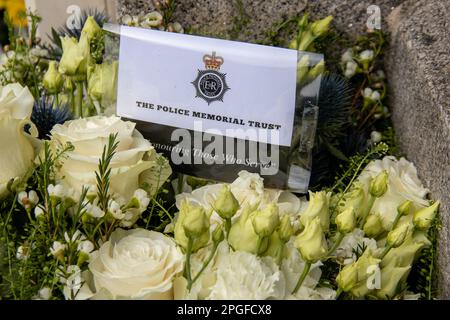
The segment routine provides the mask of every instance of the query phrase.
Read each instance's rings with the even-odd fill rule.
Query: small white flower
[[[356,74],[356,70],[358,66],[354,61],[349,61],[348,63],[347,61],[346,68],[344,74],[347,78],[349,78]]]
[[[376,90],[374,90],[371,96],[371,100],[376,101],[380,100],[381,96],[379,92]]]
[[[64,238],[67,243],[74,243],[78,241],[82,241],[86,239],[86,237],[78,230],[76,230],[70,238],[67,232],[64,233]]]
[[[92,242],[88,240],[83,240],[85,241],[81,241],[78,246],[78,251],[83,252],[89,255],[95,249],[93,244]]]
[[[83,282],[81,275],[81,269],[76,265],[71,265],[67,267],[66,273],[62,268],[56,273],[59,275],[60,281],[64,286],[63,293],[66,300],[70,300],[75,299],[82,286]]]
[[[56,185],[50,184],[47,189],[48,192],[51,198],[52,197],[58,198],[60,199],[64,197],[66,193],[64,186],[62,184],[58,184]]]
[[[353,61],[353,50],[352,48],[349,48],[342,54],[341,58],[341,62],[345,64],[345,63]]]
[[[363,92],[363,96],[366,98],[370,98],[373,92],[374,91],[370,88],[368,87],[366,88],[365,88]]]
[[[373,143],[377,143],[381,141],[382,137],[382,134],[380,132],[376,131],[372,131],[371,134],[371,140]]]
[[[143,17],[142,21],[140,24],[142,27],[147,28],[154,28],[158,27],[162,24],[163,18],[163,17],[159,12],[155,11],[149,13]]]
[[[85,208],[86,213],[92,217],[97,219],[102,218],[105,214],[97,205],[88,203]]]
[[[28,248],[23,246],[20,246],[17,248],[16,257],[19,260],[26,260],[28,257]]]
[[[118,220],[122,220],[125,216],[120,207],[119,203],[114,200],[111,199],[108,204],[108,210],[114,218]]]
[[[361,52],[359,56],[360,60],[366,61],[370,61],[374,58],[374,54],[373,50],[365,50]]]
[[[139,204],[139,210],[142,212],[146,210],[149,204],[150,200],[146,191],[142,189],[138,189],[134,192],[133,199],[137,200]]]
[[[28,193],[25,191],[20,192],[18,195],[18,202],[27,210],[32,208],[37,205],[39,201],[39,197],[36,192],[37,191],[31,190]]]
[[[51,298],[52,294],[52,292],[50,288],[49,287],[45,287],[41,289],[40,289],[38,293],[38,298],[41,300],[49,300]]]
[[[82,185],[84,186],[82,187],[87,189],[86,197],[87,199],[92,200],[96,198],[97,196],[97,187],[94,185]]]
[[[124,25],[131,26],[138,26],[139,24],[139,17],[137,16],[126,15],[122,17],[122,22]]]
[[[50,249],[50,253],[56,258],[59,256],[66,250],[67,246],[58,241],[54,241],[52,246]]]
[[[34,214],[36,219],[37,219],[42,216],[43,216],[44,212],[44,208],[43,207],[39,205],[34,208]]]

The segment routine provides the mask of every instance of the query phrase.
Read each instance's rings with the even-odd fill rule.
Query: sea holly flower
[[[56,61],[50,61],[48,69],[44,76],[43,81],[44,88],[46,89],[49,94],[56,94],[60,93],[61,90],[64,83],[64,81],[62,75],[58,72],[57,63]]]

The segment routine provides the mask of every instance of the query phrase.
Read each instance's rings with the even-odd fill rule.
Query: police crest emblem
[[[219,72],[221,66],[224,62],[223,58],[219,56],[216,56],[216,52],[212,52],[212,55],[204,55],[203,60],[205,64],[205,70],[198,70],[198,74],[196,79],[192,83],[196,90],[196,97],[200,98],[206,101],[208,105],[215,101],[223,101],[224,96],[227,91],[230,90],[226,82],[226,74]]]

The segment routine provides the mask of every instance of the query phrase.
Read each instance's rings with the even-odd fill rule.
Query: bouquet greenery
[[[135,125],[114,115],[117,80],[117,62],[104,61],[103,15],[84,14],[80,31],[54,30],[55,43],[49,47],[41,44],[35,33],[39,18],[32,13],[29,39],[17,37],[11,32],[10,46],[4,49],[0,71],[0,298],[5,299],[393,299],[433,298],[438,202],[425,199],[428,191],[418,178],[414,164],[398,157],[385,99],[386,86],[381,62],[384,34],[372,33],[344,52],[339,62],[325,67],[325,61],[309,70],[301,60],[297,68],[302,80],[334,69],[343,74],[325,74],[319,104],[321,112],[315,151],[318,165],[314,169],[313,190],[305,197],[287,191],[266,189],[260,175],[242,171],[233,183],[226,184],[173,175],[168,161],[135,129]],[[272,27],[265,44],[284,45],[277,35],[294,24],[295,37],[288,45],[297,50],[320,50],[331,37],[330,24],[332,17],[312,22],[306,15]],[[180,24],[171,20],[175,1],[166,1],[157,11],[141,16],[125,16],[122,23],[184,33]]]

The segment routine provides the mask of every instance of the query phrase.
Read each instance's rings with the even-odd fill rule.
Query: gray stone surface
[[[449,159],[449,75],[449,17],[450,0],[362,0],[309,0],[287,1],[241,0],[247,14],[250,18],[248,24],[237,33],[233,21],[243,16],[239,12],[236,0],[178,0],[179,5],[174,17],[185,27],[189,27],[202,34],[212,34],[244,41],[259,41],[264,39],[265,32],[274,22],[308,11],[313,18],[321,18],[330,14],[334,16],[333,28],[352,37],[362,33],[368,17],[367,7],[372,4],[378,5],[381,10],[383,31],[387,29],[392,33],[391,46],[386,58],[388,76],[390,83],[390,105],[392,109],[393,119],[401,147],[408,158],[416,164],[421,179],[432,192],[431,197],[442,201],[441,214],[443,225],[439,241],[439,286],[441,298],[450,299],[450,284],[449,185],[450,164]],[[152,0],[116,0],[120,3],[118,15],[145,13],[153,9]]]
[[[405,2],[390,15],[388,20],[391,33],[391,47],[386,58],[388,77],[390,84],[390,102],[393,119],[401,149],[405,152],[409,160],[413,161],[418,169],[419,175],[424,183],[432,191],[431,198],[440,199],[442,203],[440,212],[443,226],[440,234],[439,243],[440,247],[438,261],[440,296],[450,300],[450,277],[449,182],[449,111],[450,84],[449,71],[449,43],[450,1],[442,1],[416,0]]]

